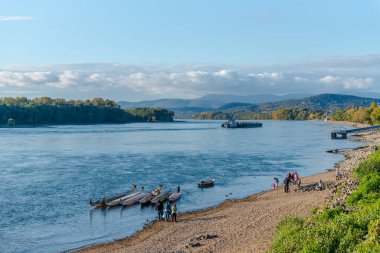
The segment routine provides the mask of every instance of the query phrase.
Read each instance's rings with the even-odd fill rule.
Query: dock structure
[[[370,131],[375,130],[380,128],[380,125],[376,125],[374,126],[359,128],[344,130],[336,130],[331,133],[331,138],[334,139],[347,139],[347,135],[348,133],[361,132]]]

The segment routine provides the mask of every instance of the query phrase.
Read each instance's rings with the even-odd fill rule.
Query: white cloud
[[[294,81],[297,83],[304,83],[310,81],[306,78],[297,76],[295,78],[294,76]]]
[[[110,98],[119,99],[147,99],[167,97],[195,97],[213,93],[225,93],[238,95],[268,93],[278,94],[291,93],[319,93],[349,91],[380,91],[378,80],[380,80],[380,56],[369,56],[368,58],[363,57],[359,60],[355,58],[316,60],[315,62],[297,63],[285,65],[261,66],[185,65],[132,65],[110,64],[75,64],[36,66],[9,67],[5,69],[0,69],[0,92],[14,90],[17,95],[22,86],[23,91],[46,96],[58,93],[74,98],[80,96],[102,96],[107,93]]]
[[[4,86],[22,86],[43,84],[49,82],[57,80],[56,77],[49,72],[22,72],[4,71],[0,71],[0,84]]]
[[[33,19],[32,17],[28,16],[0,16],[0,22],[13,21],[18,21],[29,20]]]
[[[371,87],[374,83],[374,79],[369,77],[363,78],[352,77],[348,77],[334,76],[328,75],[318,80],[319,82],[324,83],[330,85],[337,86],[337,87],[341,86],[345,89],[367,89]]]
[[[344,88],[347,89],[364,89],[369,88],[373,85],[374,81],[374,79],[370,78],[350,78],[343,80]]]
[[[336,83],[336,82],[341,80],[341,78],[340,77],[330,76],[332,75],[328,75],[326,76],[325,76],[319,79],[320,82],[327,84],[331,84]]]

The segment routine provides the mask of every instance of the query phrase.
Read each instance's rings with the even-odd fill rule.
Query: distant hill
[[[150,101],[134,102],[128,102],[122,101],[118,102],[121,107],[129,109],[139,107],[159,107],[168,109],[175,112],[176,116],[185,115],[189,115],[202,112],[220,111],[223,112],[271,112],[280,108],[295,109],[308,109],[324,111],[333,110],[339,108],[357,107],[360,106],[367,107],[372,102],[380,103],[380,99],[376,98],[367,98],[350,95],[334,94],[323,94],[305,97],[301,94],[291,94],[286,96],[264,95],[261,99],[259,95],[251,96],[216,95],[209,95],[196,99],[163,99]],[[301,97],[303,98],[291,99],[284,99],[280,100],[281,98],[296,97]],[[261,102],[261,101],[271,100],[268,102]]]
[[[297,99],[309,96],[308,94],[296,94],[278,95],[264,94],[260,95],[240,96],[224,94],[211,94],[195,99],[161,99],[157,100],[136,102],[120,101],[118,103],[122,108],[127,109],[142,107],[159,107],[169,109],[177,113],[184,112],[186,113],[207,111],[214,110],[220,108],[224,106],[231,107],[226,104],[233,104],[238,105],[238,103],[242,103],[240,106],[244,105],[287,100],[288,99]]]
[[[247,103],[254,104],[268,102],[273,102],[286,100],[291,99],[298,99],[308,97],[312,95],[313,94],[295,93],[293,94],[280,95],[266,94],[242,96],[241,96],[222,94],[212,94],[201,97],[195,100],[206,101],[216,101],[224,103],[222,104],[233,103]]]
[[[280,108],[287,108],[291,109],[300,108],[304,108],[316,110],[331,110],[339,108],[345,108],[362,106],[366,107],[370,105],[371,102],[380,102],[380,99],[369,98],[365,98],[356,96],[349,95],[333,94],[323,94],[300,99],[294,99],[276,102],[270,103],[263,103],[252,107],[255,111],[260,110],[266,110],[271,111]]]

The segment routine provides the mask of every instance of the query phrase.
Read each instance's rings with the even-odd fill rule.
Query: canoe
[[[151,203],[154,204],[158,203],[158,201],[164,202],[164,201],[168,200],[168,199],[171,194],[171,190],[169,190],[165,192],[160,194],[151,200]]]
[[[154,198],[160,194],[163,186],[162,185],[161,183],[159,186],[159,187],[154,190],[148,195],[140,200],[139,201],[140,204],[143,205],[149,204],[153,198]]]
[[[144,192],[140,192],[140,193],[133,197],[127,199],[121,202],[121,204],[125,206],[129,206],[139,203],[139,201],[149,195],[150,195],[150,193]]]
[[[145,205],[150,203],[152,199],[156,197],[156,196],[151,193],[148,194],[148,195],[143,198],[139,200],[139,202],[141,205]]]
[[[117,199],[121,198],[130,194],[133,193],[137,186],[138,185],[133,185],[133,189],[122,193],[117,194],[110,196],[104,197],[98,200],[94,201],[90,198],[89,200],[89,204],[94,207],[106,207],[106,202],[110,202]]]
[[[168,198],[170,202],[173,202],[177,200],[181,197],[181,191],[179,186],[178,185],[176,192],[172,193],[169,197],[170,198]]]
[[[112,207],[122,204],[120,203],[139,194],[142,192],[143,192],[143,186],[141,190],[141,191],[134,193],[129,194],[113,200],[108,202],[106,201],[105,200],[105,205],[108,207]]]
[[[203,188],[207,187],[211,187],[215,185],[214,184],[215,180],[213,179],[206,179],[204,180],[203,180],[198,183],[198,187]]]

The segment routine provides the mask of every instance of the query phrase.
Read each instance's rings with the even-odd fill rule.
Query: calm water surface
[[[43,128],[9,129],[0,129],[0,218],[0,252],[56,252],[73,249],[95,243],[104,242],[130,235],[157,216],[151,207],[114,208],[109,210],[92,209],[87,202],[90,197],[96,198],[130,189],[133,182],[152,190],[161,182],[165,188],[174,188],[180,184],[184,195],[178,203],[179,212],[194,210],[213,206],[227,199],[244,197],[253,193],[269,189],[273,176],[283,177],[287,172],[297,170],[301,177],[326,170],[344,157],[324,152],[331,148],[351,147],[361,145],[348,140],[330,140],[330,132],[334,129],[343,127],[323,122],[289,121],[263,121],[263,128],[251,129],[221,129],[219,121],[185,121],[187,122],[143,124],[67,126]],[[204,178],[216,178],[215,188],[198,189],[196,182]]]

